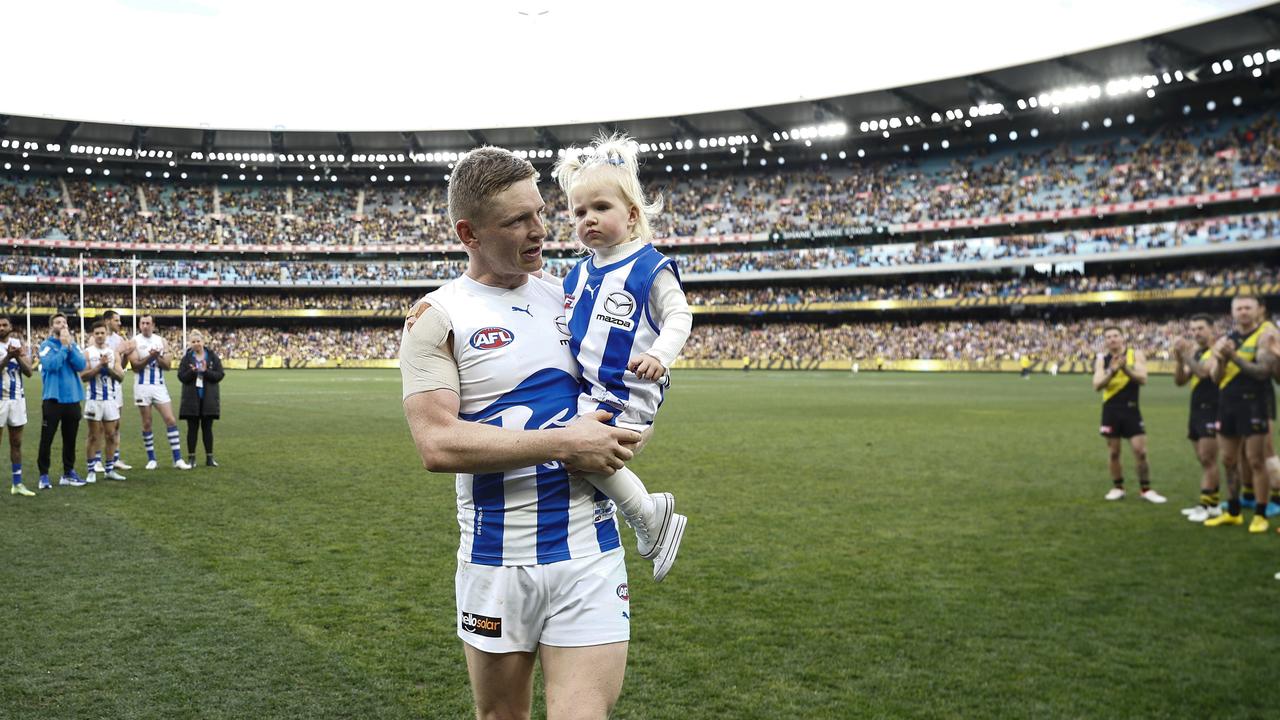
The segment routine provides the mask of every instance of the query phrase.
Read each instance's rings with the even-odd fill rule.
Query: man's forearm
[[[473,473],[500,472],[552,462],[565,456],[565,449],[558,443],[557,430],[517,430],[451,418],[421,399],[422,395],[414,395],[405,400],[406,416],[415,444],[425,467],[432,472],[454,472]]]

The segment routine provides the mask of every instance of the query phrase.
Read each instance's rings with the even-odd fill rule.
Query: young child
[[[584,155],[565,155],[552,173],[567,196],[578,238],[591,252],[565,277],[566,315],[570,346],[581,369],[583,389],[579,399],[579,415],[604,410],[614,414],[609,423],[641,432],[651,426],[670,380],[667,371],[689,336],[693,320],[674,263],[653,247],[650,221],[661,209],[661,198],[647,203],[639,180],[635,143],[623,135],[597,139]],[[611,475],[591,474],[581,476],[615,503],[629,525],[636,530],[638,554],[654,563],[654,581],[661,581],[674,563],[688,518],[674,512],[674,497],[669,493],[649,493],[635,473],[625,467]]]

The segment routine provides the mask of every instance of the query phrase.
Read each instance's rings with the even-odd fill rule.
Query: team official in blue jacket
[[[66,316],[58,312],[51,320],[51,335],[40,345],[39,356],[43,384],[42,427],[38,456],[38,467],[40,475],[39,489],[50,489],[52,485],[48,476],[51,463],[51,452],[54,436],[61,425],[63,472],[59,485],[80,487],[86,484],[76,473],[74,468],[77,430],[81,417],[81,403],[85,393],[78,373],[86,368],[85,356],[76,344],[68,328]]]

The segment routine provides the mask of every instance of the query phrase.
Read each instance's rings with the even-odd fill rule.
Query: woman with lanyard
[[[220,417],[220,383],[224,375],[224,369],[221,361],[213,350],[205,347],[203,335],[198,329],[189,334],[190,346],[184,355],[178,369],[178,377],[183,386],[179,417],[188,421],[187,446],[190,464],[194,466],[197,428],[202,433],[207,466],[217,467],[213,452],[212,422]]]

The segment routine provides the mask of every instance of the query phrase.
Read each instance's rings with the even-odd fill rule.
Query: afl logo
[[[469,342],[472,347],[479,350],[488,350],[502,348],[514,342],[514,334],[505,328],[497,327],[487,327],[474,332]]]
[[[619,584],[616,589],[617,596],[624,601],[629,601],[629,587],[627,583]]]
[[[635,309],[636,305],[634,298],[628,293],[623,291],[611,293],[606,297],[603,304],[603,308],[605,312],[616,317],[629,317]]]

